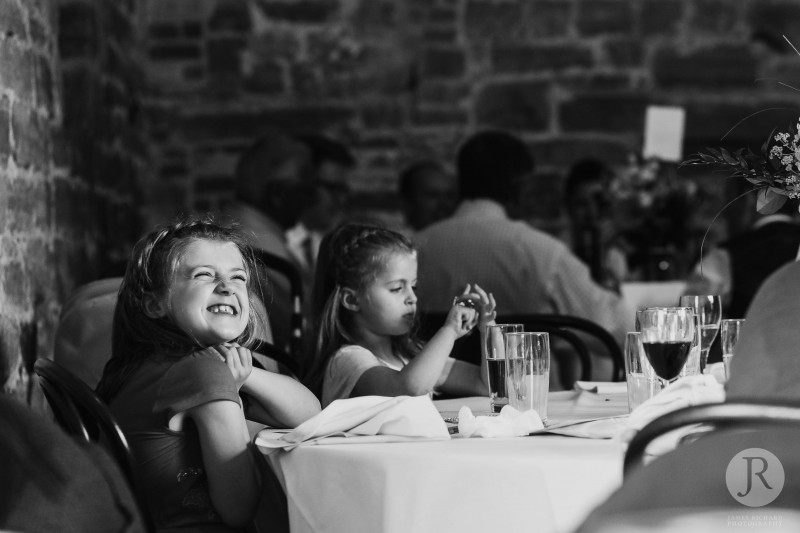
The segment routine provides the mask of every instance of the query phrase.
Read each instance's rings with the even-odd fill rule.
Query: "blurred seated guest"
[[[41,531],[124,532],[129,533],[144,532],[145,528],[130,488],[119,467],[103,449],[94,444],[80,443],[67,435],[53,423],[24,404],[8,396],[0,395],[0,466],[2,478],[0,485],[0,531]]]
[[[418,234],[419,252],[419,293],[423,311],[445,312],[452,306],[453,294],[457,294],[469,283],[476,283],[503,304],[503,312],[508,314],[541,313],[573,315],[593,321],[610,331],[620,344],[630,326],[625,303],[619,295],[595,283],[591,278],[588,267],[576,257],[564,243],[522,221],[511,220],[507,214],[509,207],[514,207],[524,180],[533,179],[534,159],[522,141],[508,133],[497,131],[482,131],[468,138],[459,149],[457,156],[457,171],[461,201],[453,216],[432,225]],[[597,368],[601,376],[605,371],[598,360]],[[606,361],[610,375],[611,360]]]
[[[722,296],[723,312],[727,317],[740,318],[744,316],[754,296],[765,279],[780,267],[797,259],[800,248],[800,221],[796,203],[787,201],[779,211],[773,214],[759,217],[752,225],[750,229],[729,239],[707,253],[695,267],[685,290],[685,294],[718,294]]]
[[[571,243],[572,249],[576,256],[589,266],[594,280],[603,286],[617,290],[620,282],[628,277],[628,268],[624,242],[617,233],[611,213],[612,206],[608,191],[613,174],[611,169],[599,159],[585,158],[574,164],[567,175],[564,192],[564,203],[568,217]]]
[[[608,533],[642,531],[685,531],[722,532],[731,530],[733,521],[749,521],[747,502],[755,504],[758,515],[785,516],[791,510],[789,530],[797,530],[800,505],[800,456],[796,451],[796,443],[800,435],[800,428],[788,426],[762,429],[758,431],[718,430],[707,433],[690,444],[682,445],[630,474],[619,489],[593,511],[576,533]],[[777,469],[768,463],[765,470],[746,471],[748,463],[739,454],[754,449],[767,450],[778,458],[783,469],[785,481],[775,499],[768,502],[758,501],[771,496],[762,484],[772,482],[769,490],[778,490],[775,482]],[[771,528],[744,528],[751,531],[765,531]],[[765,466],[760,461],[753,467],[761,469]]]
[[[731,376],[726,386],[728,398],[782,399],[795,402],[800,400],[800,368],[798,354],[800,343],[800,330],[796,325],[796,320],[800,313],[800,263],[792,262],[780,268],[765,280],[756,293],[745,315],[746,321],[734,350],[734,356],[731,362]]]
[[[295,264],[304,279],[310,282],[311,276],[295,259],[289,248],[286,232],[298,223],[307,207],[314,202],[316,187],[311,152],[304,144],[286,135],[273,131],[262,135],[241,155],[236,168],[236,201],[224,207],[223,211],[228,218],[240,224],[242,230],[252,241],[254,246]],[[275,345],[288,351],[291,337],[290,321],[292,309],[289,280],[277,271],[269,270],[269,287],[261,289],[263,293],[271,295],[265,301]],[[310,294],[310,284],[305,287],[305,294]]]
[[[431,160],[423,160],[414,163],[403,169],[399,178],[399,193],[406,223],[415,233],[451,215],[455,207],[457,199],[457,186],[455,180],[438,161]]]
[[[304,273],[309,274],[310,278],[307,282],[310,287],[313,283],[313,276],[320,242],[325,233],[329,232],[345,219],[350,192],[348,180],[356,165],[355,157],[345,144],[328,136],[317,133],[302,133],[294,137],[310,149],[316,188],[313,201],[306,206],[297,224],[287,230],[287,243],[289,251],[297,262],[302,265]]]
[[[69,370],[93,389],[99,381],[106,363],[111,355],[111,331],[113,314],[122,277],[115,277],[91,282],[76,289],[62,307],[56,332],[54,347],[54,360]]]

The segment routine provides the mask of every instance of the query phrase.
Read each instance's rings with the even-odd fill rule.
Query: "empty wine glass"
[[[718,333],[722,314],[721,299],[720,295],[685,295],[680,297],[680,307],[691,307],[698,317],[700,332],[700,373],[704,372],[710,348]]]
[[[638,313],[640,331],[644,350],[648,360],[664,386],[677,379],[687,360],[695,333],[694,309],[687,307],[669,307],[667,308],[652,308],[643,310]]]

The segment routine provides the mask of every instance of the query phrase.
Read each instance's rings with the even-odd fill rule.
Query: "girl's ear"
[[[342,288],[342,303],[345,308],[351,311],[359,311],[360,307],[357,295],[355,291],[349,288]]]
[[[164,299],[156,297],[153,293],[147,293],[143,300],[145,315],[151,318],[163,318],[167,313],[167,307]]]

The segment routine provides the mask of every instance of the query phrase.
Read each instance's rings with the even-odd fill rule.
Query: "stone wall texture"
[[[774,126],[787,127],[797,115],[798,93],[778,83],[800,84],[800,58],[782,36],[800,41],[800,4],[789,0],[179,0],[150,0],[146,11],[147,73],[153,90],[148,108],[155,137],[153,186],[148,188],[155,199],[181,198],[176,202],[150,203],[150,220],[158,220],[176,210],[209,209],[231,195],[232,170],[236,155],[255,135],[267,128],[324,131],[351,144],[360,162],[351,182],[362,204],[392,208],[398,167],[415,158],[430,155],[451,163],[459,141],[479,128],[503,128],[523,136],[535,154],[539,168],[527,204],[527,217],[539,226],[556,232],[563,223],[559,207],[561,181],[569,165],[583,156],[599,156],[616,165],[641,148],[646,105],[683,105],[687,111],[685,154],[710,146],[760,145]],[[703,212],[708,221],[723,203],[721,181],[708,179],[703,184],[714,198]],[[740,124],[722,139],[742,118],[767,109]]]
[[[140,196],[138,183],[145,164],[146,144],[140,124],[140,96],[143,76],[138,64],[137,17],[134,2],[23,0],[0,0],[0,379],[6,392],[41,405],[41,397],[31,384],[30,373],[36,357],[52,357],[54,333],[62,303],[74,288],[101,275],[128,251],[131,239],[140,232]]]
[[[349,143],[359,161],[351,181],[360,205],[379,209],[388,219],[396,215],[396,177],[400,166],[422,156],[440,158],[451,165],[457,146],[469,134],[482,128],[504,128],[526,140],[538,161],[537,174],[525,197],[527,219],[554,233],[564,225],[559,203],[564,172],[578,158],[597,155],[618,166],[641,148],[645,108],[650,104],[683,106],[687,112],[685,154],[709,145],[758,147],[774,126],[787,127],[797,116],[800,79],[800,58],[783,36],[800,45],[800,4],[795,0],[0,0],[0,377],[6,391],[19,396],[30,394],[29,372],[36,356],[50,356],[57,315],[66,296],[78,285],[109,272],[144,228],[183,212],[213,208],[231,196],[233,167],[238,154],[259,133],[273,127],[293,132],[318,130]],[[713,199],[702,213],[709,221],[724,202],[724,184],[716,177],[697,178]]]

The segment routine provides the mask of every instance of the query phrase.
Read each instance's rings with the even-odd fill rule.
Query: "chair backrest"
[[[566,330],[587,335],[595,339],[601,343],[612,360],[612,372],[611,381],[624,381],[624,361],[621,347],[608,330],[593,321],[583,318],[569,315],[549,314],[509,314],[497,317],[497,323],[523,323],[533,331],[548,331],[548,328],[557,328],[561,330]]]
[[[137,499],[139,509],[148,531],[156,531],[146,505],[143,490],[134,469],[130,450],[126,437],[108,408],[85,383],[55,362],[40,358],[34,363],[34,369],[49,405],[57,421],[64,431],[82,441],[99,443],[107,448],[127,479]]]
[[[260,341],[252,347],[252,351],[267,357],[277,363],[282,374],[288,374],[297,379],[301,374],[299,362],[296,358],[270,343],[264,341]]]
[[[552,339],[561,339],[571,348],[579,364],[578,379],[587,381],[591,379],[592,369],[592,364],[588,349],[584,341],[572,331],[566,328],[539,322],[528,318],[537,317],[541,315],[506,315],[497,319],[496,323],[522,323],[527,331],[541,331],[549,333]],[[480,359],[481,348],[480,343],[480,336],[476,332],[458,340],[451,355],[455,358],[477,364]],[[444,323],[447,313],[438,312],[420,313],[420,337],[424,340],[428,340]],[[563,388],[568,389],[573,388],[574,374],[572,361],[563,360],[558,367],[560,371],[559,379]]]
[[[256,260],[268,270],[273,270],[286,277],[289,281],[292,304],[290,322],[291,331],[290,350],[290,355],[300,362],[302,356],[304,327],[303,304],[304,300],[302,276],[296,266],[286,259],[260,249],[252,249]],[[266,278],[261,278],[262,286],[266,286],[264,282]]]
[[[623,472],[625,477],[644,464],[648,445],[655,439],[672,431],[700,424],[705,427],[706,432],[710,426],[711,430],[731,429],[752,430],[773,427],[800,427],[800,403],[790,404],[785,401],[738,400],[730,402],[695,405],[670,412],[652,421],[641,429],[629,443],[624,459]]]

